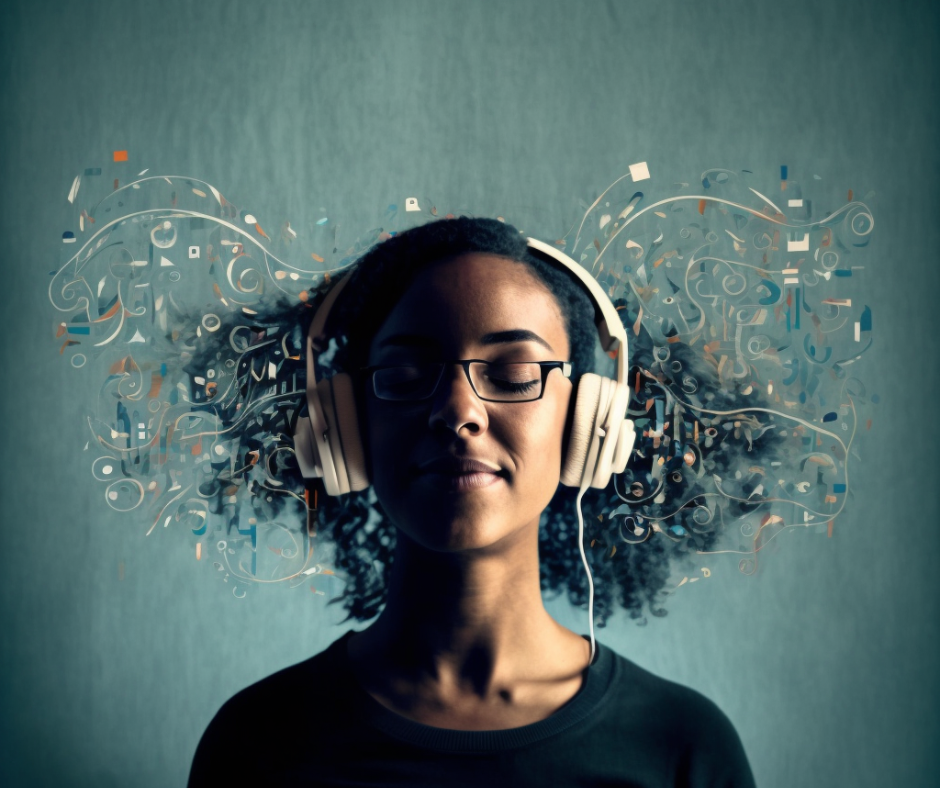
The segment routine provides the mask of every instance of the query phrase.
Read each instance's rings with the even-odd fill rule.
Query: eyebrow
[[[550,351],[554,352],[552,347],[548,342],[532,331],[524,329],[513,329],[505,331],[488,333],[481,338],[481,343],[485,345],[506,344],[510,343],[530,341],[538,343]]]
[[[483,335],[480,340],[481,344],[486,346],[522,342],[536,342],[550,351],[554,351],[550,344],[534,332],[524,329],[512,329],[507,331],[491,332]],[[395,346],[404,347],[432,347],[437,344],[436,339],[426,336],[411,334],[397,334],[380,341],[379,347]]]

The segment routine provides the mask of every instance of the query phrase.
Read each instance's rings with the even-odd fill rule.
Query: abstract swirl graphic
[[[631,406],[639,437],[627,469],[607,492],[591,541],[599,562],[652,539],[667,540],[673,553],[694,557],[698,568],[672,584],[674,588],[708,575],[731,555],[745,574],[757,571],[759,557],[784,530],[800,528],[829,534],[846,505],[857,433],[871,427],[870,412],[878,399],[854,372],[872,341],[872,316],[861,284],[874,220],[866,204],[843,192],[837,197],[820,177],[781,169],[779,180],[745,171],[708,170],[692,183],[657,184],[639,163],[594,199],[556,244],[586,267],[611,294],[631,338]],[[409,226],[445,216],[430,200],[411,197],[387,208],[381,224],[339,248],[337,225],[322,211],[296,227],[285,221],[278,228],[235,206],[215,187],[192,177],[141,175],[123,185],[91,168],[75,179],[68,199],[78,207],[75,230],[62,234],[66,260],[53,274],[48,297],[59,314],[53,330],[62,356],[101,382],[97,403],[88,408],[88,463],[108,505],[145,523],[146,533],[185,528],[195,537],[195,557],[212,563],[239,598],[251,582],[304,584],[332,573],[317,544],[316,502],[306,494],[293,457],[292,426],[304,402],[305,366],[301,358],[305,323],[336,273],[349,266],[370,246]]]

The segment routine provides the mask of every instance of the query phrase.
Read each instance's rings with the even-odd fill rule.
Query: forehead
[[[464,347],[477,343],[488,333],[521,329],[533,332],[545,340],[553,350],[567,358],[568,342],[563,316],[556,298],[526,264],[495,255],[471,253],[435,262],[420,272],[384,322],[372,342],[373,352],[383,340],[402,334],[424,336],[434,340],[443,350],[458,345]]]

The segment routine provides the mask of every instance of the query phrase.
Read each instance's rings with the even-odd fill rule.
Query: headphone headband
[[[594,277],[568,255],[553,246],[528,236],[527,243],[530,250],[536,252],[538,257],[563,268],[571,273],[583,285],[595,308],[595,324],[599,334],[602,347],[606,353],[616,353],[616,381],[627,386],[628,344],[626,332],[611,300]],[[320,336],[335,302],[354,272],[355,268],[343,276],[331,289],[317,311],[308,331],[308,342]],[[307,388],[315,387],[314,368],[308,359]]]

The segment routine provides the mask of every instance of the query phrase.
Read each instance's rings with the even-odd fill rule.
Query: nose
[[[457,434],[481,435],[488,427],[488,416],[484,402],[478,398],[460,364],[454,364],[444,370],[442,378],[434,395],[431,413],[429,419],[429,426],[433,429],[443,426]]]

